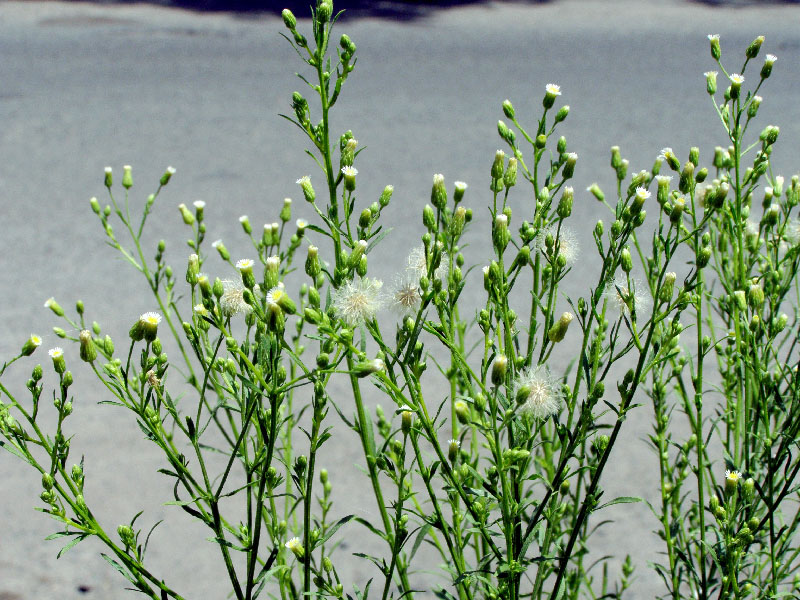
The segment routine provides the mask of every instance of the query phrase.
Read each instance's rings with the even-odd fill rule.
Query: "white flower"
[[[310,176],[306,175],[298,179],[295,183],[299,185],[310,184]]]
[[[572,266],[576,261],[580,252],[580,246],[577,237],[572,229],[562,225],[558,238],[557,252],[557,256],[563,256],[566,262],[566,266]],[[546,253],[546,240],[548,236],[552,236],[555,244],[556,236],[558,232],[556,225],[550,225],[538,234],[534,240],[533,245],[534,250]]]
[[[741,472],[737,471],[726,470],[725,473],[726,481],[734,485],[738,483],[742,476]]]
[[[647,200],[651,195],[651,194],[646,188],[639,186],[641,187],[637,187],[635,193],[636,197],[643,201]]]
[[[146,312],[140,316],[139,321],[143,324],[157,327],[161,321],[162,318],[161,315],[155,312]]]
[[[546,93],[552,95],[557,96],[561,94],[560,87],[559,85],[551,83],[547,83],[545,87],[546,89]]]
[[[395,280],[389,295],[390,302],[392,309],[396,312],[403,318],[415,315],[417,312],[421,303],[421,292],[419,286],[419,278],[407,271],[398,275]]]
[[[350,326],[360,325],[369,320],[373,319],[382,305],[382,299],[381,295],[382,281],[368,278],[364,278],[347,282],[334,292],[332,301],[335,313]]]
[[[674,156],[674,153],[671,147],[665,147],[660,150],[659,158],[668,159],[669,157],[670,156]]]
[[[254,263],[253,259],[241,259],[236,262],[236,268],[241,271],[252,270]]]
[[[650,305],[650,296],[644,291],[643,284],[633,278],[630,279],[632,289],[629,288],[628,279],[623,275],[618,275],[607,288],[604,295],[612,306],[621,313],[630,313],[633,308],[639,317]]]
[[[201,210],[205,208],[206,204],[203,200],[197,200],[193,202],[193,206],[197,209]]]
[[[527,369],[519,373],[514,386],[514,390],[517,403],[521,406],[522,413],[538,419],[545,419],[559,412],[564,400],[561,386],[555,378],[551,376],[543,365]]]
[[[63,349],[60,347],[54,347],[48,351],[49,356],[53,359],[55,359],[59,358],[63,356]]]
[[[243,293],[245,288],[240,281],[235,281],[226,279],[222,281],[223,289],[223,293],[219,301],[223,315],[230,317],[240,313],[249,314],[252,309],[244,300]],[[201,315],[208,314],[197,311]]]
[[[735,84],[740,85],[744,82],[744,78],[743,76],[739,74],[734,73],[729,76],[731,82]]]
[[[196,304],[193,308],[194,312],[200,316],[209,316],[209,312],[203,304]]]
[[[351,166],[344,166],[341,170],[342,174],[347,177],[350,176],[350,177],[354,177],[358,174],[358,170],[355,167]]]

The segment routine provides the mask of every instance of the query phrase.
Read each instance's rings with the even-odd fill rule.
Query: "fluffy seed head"
[[[333,306],[336,314],[350,326],[360,325],[374,318],[377,312],[381,308],[383,299],[381,295],[382,281],[369,278],[364,278],[347,282],[333,293]]]
[[[517,401],[521,406],[522,413],[538,419],[545,419],[558,413],[564,401],[563,393],[559,384],[542,365],[520,371],[515,384],[514,389]]]

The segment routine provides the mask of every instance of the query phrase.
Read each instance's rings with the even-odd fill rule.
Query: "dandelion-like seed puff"
[[[559,412],[564,401],[561,385],[547,370],[543,365],[523,370],[517,377],[514,388],[516,399],[521,408],[522,413],[537,419],[545,419]]]
[[[382,307],[383,299],[381,295],[382,281],[369,278],[364,278],[347,282],[334,292],[332,301],[335,313],[350,326],[360,325],[374,318],[378,310]]]
[[[419,245],[411,250],[407,258],[406,265],[406,269],[411,275],[417,279],[428,276],[427,256],[423,245]],[[442,250],[440,263],[433,273],[433,277],[437,279],[443,279],[447,276],[448,254]]]
[[[577,237],[573,230],[567,227],[562,226],[559,234],[556,226],[550,225],[538,234],[534,241],[533,246],[536,251],[546,252],[546,246],[545,242],[547,237],[551,235],[555,243],[557,232],[558,234],[558,242],[556,256],[563,256],[565,261],[566,266],[573,266],[577,260],[580,253],[580,245]]]
[[[421,304],[421,293],[419,285],[419,278],[407,272],[399,274],[395,280],[389,295],[389,299],[391,307],[398,315],[404,318],[416,314]]]
[[[219,300],[222,311],[224,315],[229,317],[240,313],[249,314],[252,309],[245,301],[243,296],[244,288],[241,282],[226,279],[222,281],[223,289],[223,293]]]
[[[642,284],[631,277],[631,288],[629,288],[628,281],[625,276],[618,275],[607,288],[604,295],[612,306],[621,313],[630,313],[632,308],[639,315],[650,306],[650,296],[644,292]]]

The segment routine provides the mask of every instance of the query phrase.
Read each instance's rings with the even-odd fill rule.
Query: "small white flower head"
[[[209,316],[209,312],[207,308],[202,304],[198,304],[193,307],[193,311],[199,316]],[[223,284],[224,286],[224,281]]]
[[[660,150],[659,158],[668,159],[670,156],[674,156],[673,148],[669,147],[665,147]]]
[[[757,236],[759,233],[760,226],[758,222],[757,222],[752,219],[748,218],[745,223],[745,234],[748,236]]]
[[[577,237],[574,231],[570,228],[562,225],[558,238],[556,251],[556,256],[563,256],[567,267],[575,264],[580,253],[580,245]],[[549,235],[555,242],[558,231],[556,225],[550,225],[540,232],[534,240],[533,247],[535,250],[546,253],[546,241]]]
[[[717,41],[720,39],[720,35],[718,34],[708,34],[708,37],[709,41]]]
[[[777,56],[772,54],[767,54],[765,58],[765,63],[766,63],[770,66],[772,66],[777,59]]]
[[[224,316],[230,317],[241,313],[246,315],[250,313],[252,309],[245,301],[243,295],[244,287],[241,281],[235,281],[226,279],[222,281],[223,289],[223,293],[219,300],[221,309]],[[204,313],[197,311],[200,315],[207,316],[207,311]],[[202,308],[202,305],[197,306]]]
[[[341,170],[342,174],[346,177],[354,177],[358,174],[358,170],[354,167],[352,166],[344,166]]]
[[[162,319],[161,315],[155,312],[145,312],[140,317],[140,322],[145,325],[157,327],[160,323]]]
[[[218,249],[219,246],[223,244],[223,243],[222,239],[218,239],[213,242],[212,242],[211,246],[215,249]]]
[[[468,184],[462,181],[455,181],[454,184],[454,188],[462,193],[468,188]]]
[[[734,73],[729,76],[731,82],[736,85],[741,85],[744,81],[744,76]]]
[[[293,537],[285,543],[285,547],[293,553],[297,558],[302,560],[305,554],[305,551],[302,544],[301,540],[297,537]]]
[[[298,230],[303,231],[305,230],[308,225],[308,221],[304,219],[300,218],[298,218],[295,223]]]
[[[239,222],[242,224],[249,223],[249,219],[248,215],[243,215],[239,217]]]
[[[416,315],[421,303],[421,295],[419,285],[419,279],[407,271],[397,275],[389,295],[389,300],[392,308],[399,316],[403,318]]]
[[[704,73],[704,76],[708,78],[709,77],[715,77],[719,74],[718,73],[717,71],[709,71]]]
[[[742,473],[738,471],[725,470],[725,474],[726,482],[730,482],[736,485],[742,477]]]
[[[417,279],[428,276],[428,272],[427,259],[424,245],[419,245],[411,250],[407,258],[406,265],[406,269],[411,275]],[[448,254],[442,250],[440,263],[433,273],[433,277],[437,279],[443,279],[447,276]]]
[[[300,178],[296,181],[296,184],[301,185],[307,184],[310,183],[310,176],[307,175]]]
[[[265,297],[267,304],[274,304],[278,305],[282,299],[285,295],[285,287],[283,282],[279,282],[276,286],[270,289],[267,293]]]
[[[517,402],[523,415],[527,415],[537,419],[545,419],[559,412],[563,404],[564,400],[562,388],[558,381],[550,374],[544,366],[540,365],[520,371],[514,385],[514,391]]]
[[[175,174],[176,173],[176,169],[174,167],[170,166],[168,166],[166,170],[166,171],[170,176]]]
[[[193,206],[197,209],[199,210],[203,210],[206,206],[206,202],[201,200],[197,200],[193,202]]]
[[[557,96],[561,95],[560,86],[552,83],[549,83],[545,85],[546,93],[549,95]]]
[[[645,292],[644,287],[639,281],[631,278],[631,288],[629,288],[628,279],[623,275],[619,275],[614,278],[612,283],[606,288],[605,295],[610,305],[622,314],[626,313],[630,313],[632,308],[640,318],[642,314],[650,305],[650,296]]]
[[[241,259],[236,262],[235,267],[240,271],[252,271],[254,264],[254,259]]]
[[[49,355],[51,359],[57,359],[63,357],[63,349],[60,347],[54,347],[48,351],[48,355]]]
[[[726,495],[731,495],[736,493],[739,483],[742,478],[742,473],[738,471],[725,470],[725,483],[724,487]]]
[[[651,197],[651,193],[645,188],[640,186],[636,188],[635,196],[642,201],[644,201]]]
[[[381,295],[382,281],[369,278],[364,278],[347,282],[333,293],[333,306],[336,314],[350,326],[360,325],[374,318],[376,314],[382,305],[383,299]]]

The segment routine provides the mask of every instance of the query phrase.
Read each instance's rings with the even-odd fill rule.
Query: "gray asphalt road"
[[[248,251],[239,232],[238,216],[247,213],[255,224],[274,221],[284,196],[301,197],[294,180],[314,170],[297,132],[276,113],[287,111],[291,92],[302,85],[292,74],[303,66],[279,34],[283,27],[278,18],[239,18],[224,14],[205,15],[147,6],[102,6],[79,3],[0,2],[0,203],[2,214],[0,278],[6,281],[0,323],[0,357],[12,356],[32,330],[45,334],[56,322],[41,304],[53,295],[66,307],[82,297],[89,315],[120,341],[135,317],[154,306],[133,273],[105,245],[87,198],[103,196],[102,167],[133,164],[136,198],[146,197],[168,164],[178,168],[175,178],[157,202],[149,244],[164,237],[176,268],[182,269],[188,252],[176,205],[205,199],[211,239],[222,238],[235,257]],[[778,55],[774,75],[764,87],[760,123],[781,125],[781,139],[773,163],[787,178],[800,168],[796,148],[800,147],[800,33],[797,7],[770,5],[720,9],[672,0],[661,2],[565,0],[533,5],[488,4],[441,11],[411,23],[342,18],[340,32],[348,32],[359,48],[359,61],[335,116],[335,129],[351,128],[365,149],[359,160],[359,191],[373,201],[387,182],[396,187],[387,217],[397,229],[373,258],[375,274],[389,280],[398,260],[421,234],[420,211],[429,196],[432,173],[470,183],[466,201],[481,215],[488,200],[488,170],[499,142],[495,129],[502,100],[509,97],[529,124],[537,117],[545,83],[559,83],[571,113],[562,130],[578,155],[575,210],[585,231],[604,215],[584,189],[595,180],[610,190],[609,146],[620,145],[633,170],[649,167],[663,146],[672,146],[681,157],[697,144],[705,161],[724,138],[705,91],[703,72],[712,68],[706,33],[721,33],[724,55],[736,54],[736,69],[747,43],[757,34],[766,34],[765,51]],[[72,444],[87,456],[88,492],[99,503],[111,529],[145,507],[148,522],[173,517],[154,537],[153,561],[166,563],[164,577],[189,598],[224,598],[225,588],[216,552],[203,531],[185,523],[177,508],[159,505],[171,494],[165,479],[154,472],[159,463],[124,412],[94,405],[102,396],[98,386],[82,383],[72,426],[81,433]],[[0,598],[123,598],[122,579],[95,556],[99,547],[86,543],[56,562],[57,542],[42,542],[55,525],[32,508],[40,491],[38,477],[5,454],[0,459]],[[596,535],[597,553],[637,557],[637,578],[632,597],[653,597],[661,587],[645,561],[658,559],[653,517],[643,505],[607,514],[618,521]],[[656,461],[642,440],[650,432],[646,405],[632,419],[608,476],[610,493],[653,496]],[[369,518],[373,505],[355,467],[336,481],[341,512],[354,509]],[[351,432],[330,451],[332,465],[361,464]],[[570,275],[569,289],[579,294],[594,264],[589,257]],[[362,584],[372,573],[368,564],[353,561],[347,574]],[[29,371],[15,367],[3,380],[21,391]],[[475,238],[467,258],[482,265],[481,243]],[[348,551],[362,550],[353,531]],[[90,378],[75,364],[78,380]],[[49,333],[45,348],[59,344]]]

